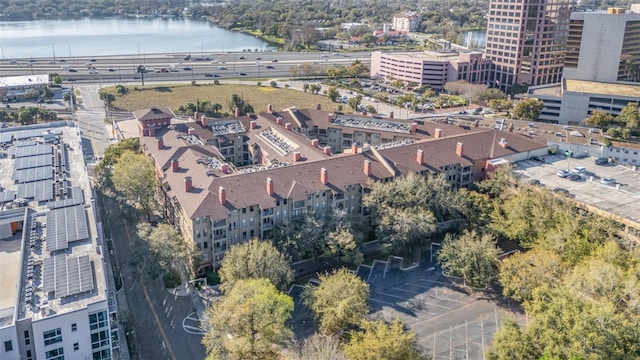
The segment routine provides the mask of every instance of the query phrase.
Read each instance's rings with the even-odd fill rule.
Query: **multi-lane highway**
[[[58,73],[65,82],[80,82],[100,84],[104,83],[131,82],[142,81],[142,77],[150,81],[187,82],[195,80],[210,80],[214,78],[273,78],[307,76],[337,65],[348,65],[358,59],[367,65],[371,60],[368,52],[339,53],[317,52],[296,53],[292,52],[243,52],[241,53],[189,54],[192,58],[185,61],[186,54],[164,54],[82,57],[77,57],[18,59],[0,59],[0,76],[11,76],[37,74]],[[143,75],[136,71],[141,64],[147,70]]]

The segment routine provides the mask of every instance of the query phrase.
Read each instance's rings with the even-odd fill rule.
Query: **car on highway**
[[[277,60],[279,59],[273,59],[272,62],[274,62],[274,63],[279,61]]]
[[[246,76],[246,73],[240,72],[239,75],[242,76]]]
[[[204,73],[205,77],[219,77],[219,75],[212,73],[205,73],[205,75]]]
[[[266,66],[266,69],[275,69],[275,67],[270,65]]]
[[[616,184],[616,180],[613,178],[602,178],[600,181],[601,184],[608,185],[612,185]]]
[[[91,70],[90,69],[89,74],[98,74],[100,73],[96,70]]]
[[[190,67],[184,67],[183,70],[186,71],[192,71],[192,68]]]
[[[136,80],[141,79],[141,76],[138,76],[136,75],[132,77],[135,81]]]
[[[241,60],[245,60],[245,57],[243,56],[241,56],[237,59]]]
[[[94,59],[90,59],[90,62],[95,62],[98,60]]]
[[[67,61],[63,59],[59,59],[58,62],[65,62]]]
[[[221,70],[226,70],[228,69],[224,66],[219,66],[218,69]]]
[[[326,54],[324,54],[320,56],[323,58],[326,58],[330,56]]]
[[[108,71],[111,72],[115,72],[116,70],[112,68],[109,68]]]
[[[68,71],[71,72],[77,72],[77,70],[72,68],[69,68]]]
[[[570,175],[569,171],[565,170],[561,170],[556,173],[558,177],[565,178],[566,178]]]
[[[159,70],[163,73],[168,73],[169,71],[169,69],[165,68],[163,68]]]
[[[258,57],[254,60],[259,61],[263,60],[262,59],[261,57]]]
[[[609,160],[607,157],[600,157],[596,159],[595,159],[594,163],[597,165],[604,165],[608,164]]]
[[[179,70],[175,68],[171,68],[170,67],[169,72],[179,72]]]

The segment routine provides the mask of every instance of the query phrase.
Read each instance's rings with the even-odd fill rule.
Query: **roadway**
[[[124,55],[120,56],[56,58],[12,59],[0,59],[0,77],[39,74],[58,73],[65,83],[76,82],[102,84],[124,83],[142,81],[141,76],[137,71],[138,65],[143,65],[149,72],[144,74],[145,81],[162,82],[188,82],[212,78],[204,74],[214,74],[221,79],[240,78],[270,78],[289,77],[293,75],[310,75],[318,71],[326,72],[329,68],[339,65],[349,66],[354,60],[359,60],[368,65],[370,61],[369,52],[338,53],[324,52],[306,52],[302,53],[282,52],[244,52],[240,53],[227,53],[205,54],[211,60],[194,60],[202,54],[192,54],[191,60],[184,60],[185,54]],[[305,63],[312,72],[305,74]],[[174,72],[168,71],[173,68]]]

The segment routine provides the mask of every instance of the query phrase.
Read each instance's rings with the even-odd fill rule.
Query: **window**
[[[92,314],[89,315],[90,324],[90,328],[91,330],[95,330],[99,328],[103,328],[108,326],[108,319],[106,311],[103,311],[98,313]]]
[[[61,329],[62,328],[56,328],[58,329],[54,329],[47,331],[43,332],[44,342],[45,346],[51,345],[60,342],[62,342]]]
[[[75,323],[71,324],[71,328],[72,332],[78,331],[77,330],[77,325],[78,324]]]
[[[107,330],[103,330],[96,333],[92,333],[91,336],[92,345],[92,349],[95,349],[109,345],[109,331]]]
[[[64,351],[62,347],[57,349],[56,349],[45,352],[45,356],[47,360],[64,360]]]
[[[24,338],[26,339],[30,338],[30,335],[28,330],[25,330],[24,333]]]
[[[203,244],[203,248],[206,249],[208,248],[208,242],[205,241]]]
[[[13,350],[13,348],[12,341],[10,340],[4,342],[4,346],[5,352],[8,352]]]
[[[111,359],[110,349],[104,349],[97,351],[93,352],[92,356],[93,360],[111,360],[112,358]]]
[[[78,351],[79,349],[79,343],[74,343],[73,345],[74,351]]]
[[[26,352],[27,360],[33,360],[32,355],[32,354],[31,350],[27,350]]]

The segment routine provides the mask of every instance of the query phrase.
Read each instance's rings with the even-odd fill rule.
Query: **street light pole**
[[[53,43],[51,44],[53,56],[53,61],[57,60],[56,59],[55,50],[54,44]]]

